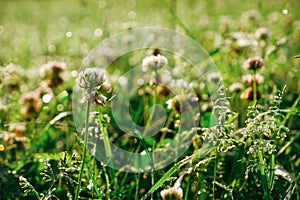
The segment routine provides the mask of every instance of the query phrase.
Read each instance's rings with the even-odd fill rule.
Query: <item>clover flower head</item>
[[[262,58],[258,56],[252,58],[250,58],[245,61],[243,65],[243,68],[247,70],[256,70],[262,68],[264,66],[264,62]]]
[[[142,69],[145,73],[146,72],[150,70],[157,70],[167,65],[168,61],[167,58],[159,54],[157,55],[152,55],[147,57],[143,59],[142,64]]]
[[[94,68],[86,68],[85,70],[80,72],[76,80],[76,83],[79,88],[80,89],[84,91],[87,90],[92,90],[103,85],[105,85],[105,89],[109,89],[109,87],[107,83],[104,83],[107,81],[107,77],[106,72],[104,69]]]
[[[44,64],[41,68],[41,74],[43,77],[47,77],[50,76],[50,77],[54,75],[56,76],[60,73],[66,70],[66,63],[57,61],[49,61],[48,63]]]
[[[62,62],[54,61],[50,61],[42,66],[40,73],[41,73],[42,78],[47,80],[47,83],[50,88],[54,88],[64,83],[64,80],[60,74],[66,70],[66,63]]]
[[[161,195],[163,200],[181,200],[183,197],[183,191],[181,187],[170,187],[172,188],[165,189],[160,192]]]
[[[262,28],[258,28],[255,33],[255,37],[258,39],[260,39],[264,40],[268,38],[269,34],[270,34],[268,29],[264,27],[260,27]]]
[[[254,76],[250,74],[247,74],[242,76],[242,81],[247,85],[253,85],[254,77]],[[255,74],[255,76],[256,84],[259,85],[263,83],[264,79],[264,77],[263,76],[259,74]]]
[[[82,97],[80,101],[82,103],[87,103],[85,102],[93,103],[101,105],[104,105],[107,101],[108,98],[103,94],[111,92],[111,84],[109,83],[106,71],[104,69],[94,68],[88,68],[79,73],[78,76],[76,80],[76,84],[77,88],[83,92],[85,92]]]
[[[32,119],[37,116],[38,112],[41,110],[43,102],[42,101],[39,96],[39,93],[37,92],[27,92],[29,93],[24,93],[21,97],[19,101],[23,106],[21,112],[27,121],[28,120]]]
[[[243,84],[239,83],[236,82],[236,83],[231,84],[229,87],[229,91],[232,92],[239,92],[243,90],[244,88]]]
[[[241,93],[241,94],[240,98],[243,99],[250,101],[253,101],[254,99],[254,90],[252,86],[251,86],[247,88]],[[259,100],[262,96],[261,92],[258,89],[256,92],[256,99]]]

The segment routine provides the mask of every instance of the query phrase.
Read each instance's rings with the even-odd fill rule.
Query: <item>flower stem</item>
[[[257,87],[256,74],[256,70],[254,70],[253,81],[253,98],[254,106],[256,104],[257,100]]]
[[[89,101],[87,105],[86,116],[85,131],[84,136],[84,140],[83,155],[82,160],[81,167],[79,175],[77,188],[76,191],[75,200],[77,200],[79,199],[79,195],[81,188],[81,183],[83,171],[85,163],[86,158],[86,154],[88,141],[88,135],[89,121],[90,107],[90,103]]]

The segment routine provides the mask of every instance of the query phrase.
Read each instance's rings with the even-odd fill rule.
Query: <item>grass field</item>
[[[53,0],[0,0],[0,199],[180,199],[300,199],[300,104],[300,57],[300,2],[296,0],[282,1],[256,1],[218,0],[192,1],[166,0],[158,1]],[[146,27],[165,28],[160,37],[168,41],[167,33],[181,33],[182,37],[175,37],[171,46],[182,45],[178,52],[159,48],[165,41],[156,41],[148,48],[134,49],[119,57],[114,57],[123,49],[130,48],[140,41],[134,37]],[[193,58],[194,53],[187,48],[196,41],[204,50],[199,53],[199,63],[193,63],[187,58]],[[119,47],[104,49],[98,56],[97,51],[105,41],[115,37]],[[201,77],[194,66],[216,66],[215,72]],[[128,152],[130,156],[118,156],[116,148],[112,144]],[[119,122],[125,126],[132,123],[145,129],[122,127]],[[87,57],[96,54],[92,64],[85,64]],[[151,36],[150,31],[141,36],[146,41]],[[98,58],[110,65],[100,66]],[[183,152],[178,150],[180,145],[187,147]],[[119,102],[123,103],[120,108],[114,108]],[[134,165],[125,164],[134,159]],[[207,63],[201,58],[210,57]],[[148,136],[154,129],[156,134]],[[160,152],[159,157],[152,152]]]

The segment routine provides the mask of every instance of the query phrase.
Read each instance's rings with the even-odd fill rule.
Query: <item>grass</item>
[[[182,1],[158,0],[144,1],[89,1],[85,0],[67,1],[16,1],[2,0],[0,4],[1,14],[0,23],[0,196],[4,199],[154,199],[163,199],[160,192],[166,189],[183,199],[300,199],[299,176],[300,155],[299,94],[299,59],[293,57],[299,54],[300,23],[299,2],[295,0],[278,2],[258,1]],[[196,106],[192,108],[181,106],[175,92],[164,86],[157,84],[148,84],[137,86],[129,98],[129,117],[136,125],[148,127],[143,132],[138,129],[123,130],[117,123],[118,119],[128,120],[122,110],[117,114],[113,109],[115,97],[121,101],[126,95],[114,94],[108,90],[95,92],[107,96],[106,102],[81,104],[72,101],[81,95],[74,87],[77,75],[82,69],[82,60],[101,42],[117,33],[147,26],[157,26],[176,30],[194,39],[207,51],[222,76],[224,86],[218,84],[218,96],[212,104],[206,78],[197,76],[188,60],[174,56],[172,52],[159,50],[167,59],[173,79],[178,81],[176,87],[186,92],[181,97],[184,102],[195,103],[188,87],[178,80],[182,77],[191,84],[197,98]],[[142,64],[143,58],[150,55],[150,50],[143,49],[130,52],[113,61],[107,69],[113,91],[117,86],[117,80],[132,68]],[[264,67],[253,74],[263,75],[264,83],[258,83],[255,77],[251,84],[242,83],[242,75],[253,73],[242,68],[244,60],[258,55],[264,59]],[[178,148],[172,141],[187,141],[191,145],[181,155],[169,154],[166,159],[171,158],[172,164],[159,168],[163,161],[152,152],[166,150],[170,146],[174,149]],[[116,148],[111,144],[143,158],[129,166],[121,164],[133,158],[127,156],[117,161]],[[155,136],[142,137],[152,131],[149,123],[161,123],[159,114],[162,107],[166,112],[166,121]],[[242,93],[250,95],[247,100],[240,98]],[[129,45],[131,38],[124,38],[124,45]],[[71,115],[79,104],[77,112],[86,114]],[[130,166],[140,173],[129,173]],[[244,88],[231,89],[234,83]],[[160,108],[150,109],[153,104],[159,104]],[[132,80],[139,80],[141,76],[133,75]],[[214,147],[207,151],[209,141]],[[267,28],[267,33],[262,32],[261,26]],[[107,50],[107,59],[113,51]],[[191,128],[180,128],[183,124]],[[52,64],[55,60],[63,63]],[[180,108],[188,109],[184,113]]]

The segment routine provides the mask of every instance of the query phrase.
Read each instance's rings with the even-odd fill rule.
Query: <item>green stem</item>
[[[263,188],[263,192],[264,200],[268,200],[270,199],[269,196],[269,192],[267,179],[265,171],[265,163],[263,159],[263,154],[261,150],[258,151],[259,162],[259,166],[261,177],[262,184]]]
[[[85,163],[86,157],[87,148],[88,140],[88,134],[89,122],[90,106],[90,102],[88,102],[87,106],[86,115],[85,130],[84,137],[84,141],[83,154],[81,167],[79,175],[77,188],[76,191],[75,200],[77,200],[79,199],[79,195],[81,187],[81,183],[83,171]]]
[[[213,199],[215,199],[215,185],[216,181],[217,167],[217,162],[218,164],[217,160],[217,156],[218,155],[216,155],[214,163],[214,172],[213,185],[213,189],[212,187],[213,193]],[[215,153],[217,154],[217,152]]]
[[[256,104],[257,100],[257,87],[256,76],[256,72],[254,69],[253,82],[253,98],[254,106]]]
[[[106,163],[107,165],[110,161],[112,157],[112,153],[109,139],[109,135],[106,128],[105,127],[102,122],[104,121],[103,117],[100,113],[99,118],[99,123],[100,129],[104,135],[104,145],[105,149],[108,159],[107,163]]]
[[[275,170],[275,155],[274,151],[271,155],[270,160],[270,171],[269,176],[270,178],[269,187],[272,192],[274,186]]]

